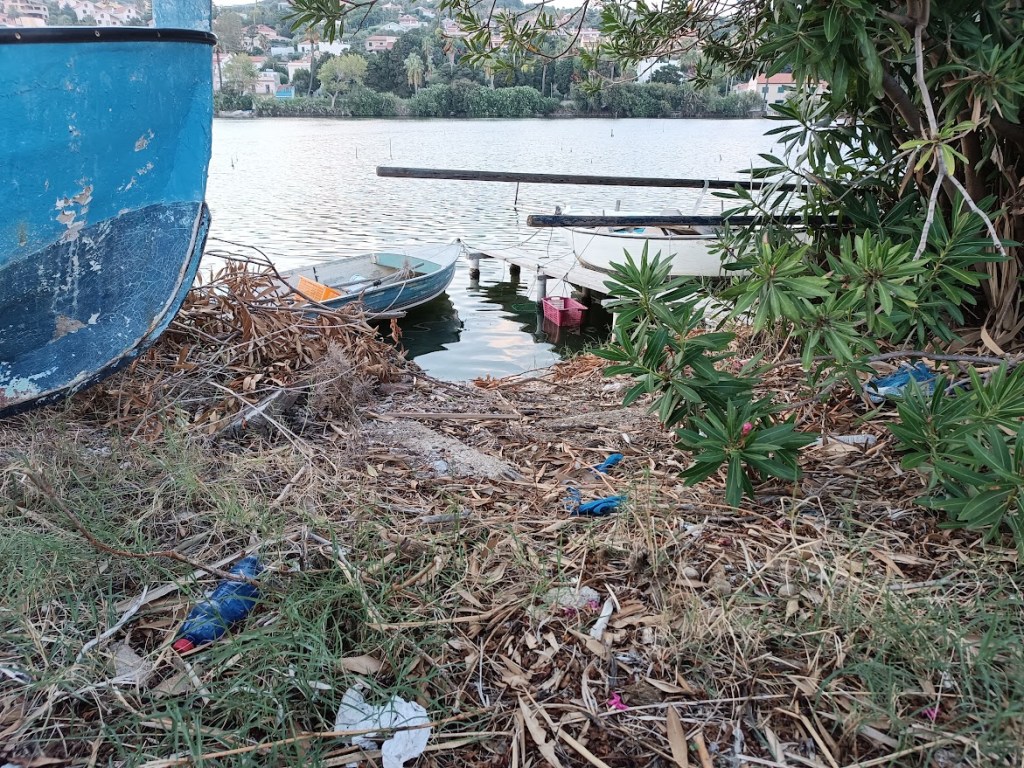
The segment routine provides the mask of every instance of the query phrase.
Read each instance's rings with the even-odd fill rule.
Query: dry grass
[[[909,505],[920,480],[901,471],[878,424],[856,425],[864,406],[838,390],[828,405],[800,404],[801,423],[830,433],[870,430],[882,439],[870,450],[807,449],[800,488],[766,487],[740,511],[723,507],[716,482],[686,489],[676,475],[685,462],[666,433],[639,408],[620,408],[621,382],[604,379],[597,358],[577,357],[537,379],[484,380],[464,386],[432,381],[375,342],[359,318],[320,320],[343,331],[300,364],[290,361],[293,339],[270,354],[261,339],[291,339],[285,322],[251,310],[259,295],[239,289],[253,330],[193,322],[213,297],[193,301],[177,327],[140,366],[62,411],[53,409],[1,423],[0,637],[0,755],[21,765],[343,765],[380,756],[359,753],[330,731],[342,693],[358,681],[383,698],[395,692],[423,703],[436,724],[422,766],[681,766],[1019,765],[1024,734],[1024,603],[1015,552],[939,526],[933,515]],[[116,558],[88,546],[54,504],[18,471],[28,465],[39,471],[100,539],[134,551],[172,548],[208,566],[257,550],[269,567],[258,609],[226,639],[178,658],[168,646],[188,606],[211,581],[178,562]],[[274,419],[270,432],[227,441],[207,437],[244,399],[259,402],[271,380],[310,394]],[[624,492],[626,508],[606,518],[571,518],[562,506],[568,481],[590,498]],[[576,609],[544,605],[549,589],[595,589],[600,599]],[[607,476],[587,469],[615,450],[627,458]],[[439,448],[429,457],[404,438],[414,434]],[[320,331],[298,328],[306,351]],[[591,633],[602,612],[611,611],[605,631]]]

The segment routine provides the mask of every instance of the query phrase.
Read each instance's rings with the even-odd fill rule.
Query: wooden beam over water
[[[376,172],[379,177],[441,180],[456,180],[521,183],[563,184],[703,189],[720,190],[731,190],[737,187],[748,189],[758,189],[765,186],[764,182],[745,180],[710,180],[679,178],[640,177],[510,172],[450,169],[443,169],[378,166]],[[786,191],[798,190],[798,185],[786,184],[777,188]]]
[[[527,225],[533,227],[607,227],[638,228],[642,227],[669,228],[703,226],[713,227],[728,224],[735,226],[748,226],[754,224],[763,224],[765,219],[761,217],[734,215],[728,217],[700,215],[685,216],[639,215],[626,216],[622,215],[553,215],[536,214],[527,216]],[[771,219],[777,223],[819,225],[827,222],[821,217],[777,216]]]

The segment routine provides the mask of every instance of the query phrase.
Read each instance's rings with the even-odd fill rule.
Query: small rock
[[[793,585],[789,583],[781,584],[777,593],[779,597],[786,598],[792,598],[798,594],[798,589]]]
[[[408,393],[414,389],[410,384],[396,383],[382,383],[377,386],[379,394],[384,396]]]
[[[725,597],[731,594],[732,590],[732,587],[728,581],[723,579],[709,582],[709,589],[715,594],[721,597]]]
[[[707,584],[709,590],[714,594],[721,597],[725,597],[732,593],[732,587],[725,573],[725,569],[720,562],[712,567],[708,575]]]
[[[698,571],[693,567],[687,566],[682,569],[682,576],[689,580],[700,581],[700,575]]]

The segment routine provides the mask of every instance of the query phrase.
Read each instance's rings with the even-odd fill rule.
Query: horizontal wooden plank
[[[694,215],[666,216],[662,215],[591,215],[535,214],[527,216],[527,225],[533,227],[645,227],[666,228],[704,226],[710,227],[721,226],[727,223],[733,226],[746,226],[764,222],[762,217],[736,215],[727,217]],[[805,222],[812,225],[820,225],[827,222],[820,217],[776,216],[773,221],[789,224],[801,224]]]
[[[765,182],[746,180],[734,180],[587,175],[491,171],[464,169],[415,168],[407,167],[378,166],[376,172],[379,177],[497,182],[621,186],[731,190],[737,187],[748,189],[758,189],[765,186]],[[785,191],[794,191],[800,187],[786,183],[778,188]]]

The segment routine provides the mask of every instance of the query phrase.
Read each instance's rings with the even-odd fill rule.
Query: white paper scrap
[[[352,687],[345,692],[335,720],[335,730],[374,730],[366,735],[352,737],[352,744],[364,749],[374,749],[379,738],[377,731],[414,726],[425,726],[429,721],[427,711],[416,702],[409,702],[395,695],[388,702],[378,707],[367,702],[358,688]],[[383,743],[381,748],[383,768],[402,768],[405,762],[420,756],[426,748],[432,728],[420,727],[412,729],[397,731]]]
[[[590,636],[601,642],[615,608],[614,602],[610,596],[604,602],[601,613],[590,631]]]

